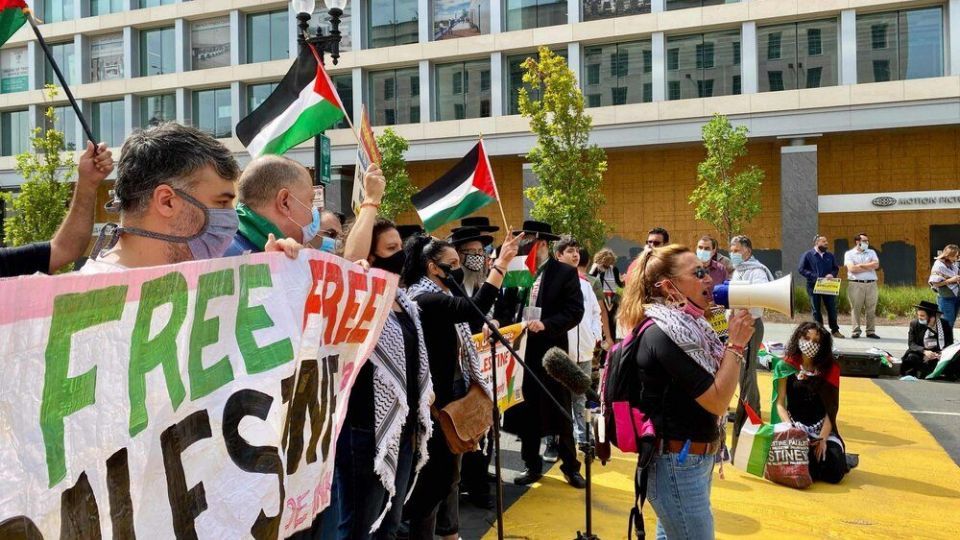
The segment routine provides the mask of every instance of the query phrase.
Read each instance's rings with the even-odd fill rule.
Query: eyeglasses
[[[659,247],[662,246],[663,242],[658,240],[649,240],[645,243],[649,246],[655,247]]]
[[[698,279],[702,279],[708,275],[710,273],[704,268],[699,266],[694,270],[693,275]]]

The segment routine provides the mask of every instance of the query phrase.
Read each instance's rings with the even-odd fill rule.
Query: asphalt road
[[[876,379],[874,382],[896,401],[904,410],[908,412],[928,430],[946,451],[958,466],[960,466],[960,383],[951,383],[935,381],[905,381],[886,379]]]

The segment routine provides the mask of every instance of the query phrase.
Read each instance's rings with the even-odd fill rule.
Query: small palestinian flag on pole
[[[302,47],[299,57],[276,88],[259,107],[238,123],[236,130],[237,136],[253,157],[268,154],[282,155],[288,150],[332,127],[345,117],[344,108],[335,87],[319,61],[319,57],[312,46]]]
[[[537,270],[536,257],[540,244],[546,242],[542,240],[536,240],[522,245],[519,249],[517,256],[513,258],[508,266],[507,271],[503,279],[502,288],[512,288],[517,287],[530,288],[534,282]]]
[[[27,15],[25,11],[29,9],[26,3],[22,0],[0,0],[0,45],[3,45],[17,31],[27,22]]]
[[[487,204],[498,200],[497,191],[491,167],[481,139],[461,161],[436,181],[411,197],[411,201],[414,205],[427,231],[432,231],[448,223],[470,215]]]

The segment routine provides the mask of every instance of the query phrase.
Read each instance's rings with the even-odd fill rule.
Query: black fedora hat
[[[944,314],[939,310],[939,306],[935,303],[928,301],[921,301],[920,303],[912,307],[925,311],[930,314]]]
[[[412,236],[425,234],[425,231],[422,225],[414,224],[407,224],[403,225],[397,225],[396,229],[404,241],[408,238]]]
[[[482,216],[473,216],[461,219],[459,227],[452,229],[454,233],[459,229],[466,228],[473,228],[481,232],[485,232],[487,233],[499,231],[501,227],[491,225],[489,218]]]
[[[513,235],[517,235],[523,233],[529,237],[534,237],[541,240],[550,241],[555,241],[560,239],[560,236],[553,234],[551,226],[547,223],[531,220],[527,220],[523,222],[522,230],[518,231],[513,231]]]
[[[475,241],[479,241],[485,247],[493,243],[493,237],[484,233],[477,228],[469,227],[458,227],[452,231],[452,234],[446,239],[456,247],[468,242]]]

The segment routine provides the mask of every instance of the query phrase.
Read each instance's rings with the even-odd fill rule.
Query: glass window
[[[828,19],[763,27],[758,28],[759,66],[759,88],[760,92],[813,88],[836,85],[839,61],[838,36],[838,19]]]
[[[582,0],[583,21],[588,21],[613,17],[639,14],[651,12],[651,0]]]
[[[91,0],[90,8],[91,10],[91,16],[96,16],[119,12],[123,11],[124,4],[124,0]]]
[[[100,102],[93,103],[92,110],[92,126],[93,134],[98,141],[106,142],[108,146],[113,147],[119,146],[123,142],[125,137],[124,130],[124,104],[123,100],[116,100],[112,101]]]
[[[537,58],[537,53],[533,52],[532,53],[513,56],[507,58],[508,68],[508,90],[509,94],[508,107],[508,114],[514,115],[520,114],[519,105],[519,90],[524,87],[530,96],[536,98],[539,90],[523,82],[523,77],[524,71],[522,65],[528,58]],[[599,84],[600,75],[599,71],[600,67],[599,63],[592,67],[588,66],[586,70],[588,80],[592,77],[595,71],[595,77]],[[567,50],[552,51],[567,60]],[[591,98],[588,96],[588,103]]]
[[[74,18],[74,2],[71,0],[43,0],[43,21],[46,23],[52,23],[71,20]]]
[[[338,75],[331,77],[333,83],[345,109],[346,117],[353,119],[353,79],[352,74],[348,74]],[[350,128],[346,118],[339,121],[334,127],[334,129],[341,128]],[[417,82],[417,90],[419,95],[418,82]]]
[[[368,75],[370,97],[369,108],[370,117],[372,125],[393,125],[420,122],[419,107],[415,117],[412,109],[419,106],[419,93],[419,71],[417,67],[394,70],[373,72]],[[389,98],[387,94],[388,88],[391,93]]]
[[[564,24],[568,23],[566,0],[506,0],[506,30],[509,31],[543,27]]]
[[[369,34],[369,48],[376,48],[414,43],[419,40],[418,5],[418,0],[371,0],[368,22]]]
[[[667,37],[668,61],[667,86],[669,99],[684,99],[738,94],[740,90],[739,86],[740,67],[736,60],[736,51],[739,47],[740,39],[739,29],[691,36]],[[675,64],[671,64],[671,55],[675,53]]]
[[[124,78],[123,50],[123,35],[119,33],[90,38],[90,81],[94,82]]]
[[[230,66],[230,24],[229,17],[217,18],[191,22],[191,69],[196,70]]]
[[[737,3],[741,0],[666,0],[666,10],[673,10],[704,7],[717,5]]]
[[[7,156],[13,156],[30,149],[30,128],[28,111],[24,110],[0,113],[0,155]]]
[[[603,106],[652,101],[652,91],[648,93],[644,92],[644,85],[651,84],[652,90],[652,70],[650,64],[652,57],[652,43],[649,39],[641,41],[585,47],[584,52],[584,63],[588,74],[593,70],[600,71],[595,78],[587,77],[584,92],[589,95],[599,95],[599,100],[588,101],[588,106]]]
[[[290,24],[288,11],[285,9],[271,12],[253,14],[247,15],[247,63],[254,63],[289,58],[289,30]]]
[[[73,78],[75,70],[75,62],[76,58],[75,51],[74,42],[69,42],[49,45],[52,55],[65,79],[67,84],[72,85],[76,83]],[[45,83],[59,86],[60,82],[57,78],[53,70],[51,63],[45,57],[44,61],[45,69]]]
[[[139,7],[142,8],[157,7],[157,6],[174,4],[176,0],[139,0]]]
[[[46,129],[52,128],[62,132],[64,139],[64,143],[61,149],[73,151],[77,149],[77,134],[76,130],[77,124],[76,114],[72,107],[68,105],[54,108],[55,112],[55,122],[50,123],[48,118],[44,115],[44,122]]]
[[[251,85],[247,86],[247,112],[248,114],[258,108],[276,88],[279,83],[266,83],[262,84]]]
[[[490,88],[488,83],[487,88],[483,87],[483,72],[487,72],[487,76],[489,81],[490,64],[488,60],[474,61],[441,65],[436,66],[437,116],[438,121],[481,117],[489,115]]]
[[[339,46],[341,52],[353,50],[352,41],[352,28],[351,24],[352,16],[352,6],[354,2],[348,2],[346,6],[343,10],[339,27],[341,34],[341,41]],[[315,35],[318,23],[322,24],[324,34],[329,33],[330,29],[328,10],[323,4],[323,2],[317,2],[317,7],[309,22],[309,31],[311,35]]]
[[[27,50],[24,46],[20,48],[8,49],[0,50],[0,93],[4,94],[25,91],[29,89],[29,64],[27,60]]]
[[[433,19],[433,40],[439,40],[466,37],[490,33],[490,0],[432,0]]]
[[[164,122],[172,121],[176,121],[176,103],[175,94],[163,94],[165,95],[147,96],[142,97],[140,102],[141,122],[140,126],[144,128],[156,126]]]
[[[193,122],[195,127],[217,138],[228,138],[232,136],[232,111],[230,89],[226,88],[193,91],[192,101],[193,109]]]
[[[674,71],[679,69],[679,48],[672,48],[667,51],[667,70],[672,70]]]
[[[858,82],[866,83],[942,76],[944,71],[944,46],[943,11],[941,7],[935,7],[905,11],[857,16],[857,46]]]
[[[140,31],[140,76],[148,76],[173,73],[175,69],[174,27],[167,27],[158,29],[144,30]]]

